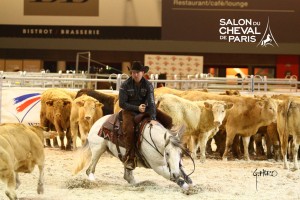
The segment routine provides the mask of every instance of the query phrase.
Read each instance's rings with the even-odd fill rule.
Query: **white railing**
[[[158,74],[153,74],[150,76],[150,80],[155,88],[159,83],[163,82],[169,87],[183,90],[196,89],[206,89],[212,91],[237,90],[251,92],[266,92],[270,91],[275,92],[287,91],[292,92],[297,92],[299,82],[297,81],[297,77],[293,76],[282,79],[276,78],[268,78],[264,76],[250,75],[243,78],[232,78],[214,77],[209,74],[203,74],[189,75],[185,77],[181,77],[177,75],[169,76],[166,80],[158,79]],[[95,74],[75,73],[74,71],[70,71],[67,73],[45,73],[44,71],[40,73],[14,72],[0,72],[1,83],[2,87],[30,87],[51,88],[55,87],[66,88],[89,88],[98,89],[98,84],[105,83],[110,86],[106,89],[112,89],[119,90],[121,83],[129,77],[127,74]],[[112,85],[116,86],[113,89]]]

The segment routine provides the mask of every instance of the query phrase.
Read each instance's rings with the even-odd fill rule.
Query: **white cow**
[[[182,138],[190,138],[190,143],[189,147],[192,152],[192,156],[196,159],[196,152],[199,146],[201,153],[200,158],[201,162],[204,162],[206,157],[205,154],[206,144],[209,138],[213,137],[218,131],[219,127],[222,123],[226,115],[226,110],[231,109],[234,105],[231,103],[226,103],[222,101],[209,100],[205,101],[190,101],[174,95],[170,94],[165,94],[157,99],[158,103],[158,108],[172,117],[174,125],[178,125],[183,124],[186,126],[186,132],[184,133]]]

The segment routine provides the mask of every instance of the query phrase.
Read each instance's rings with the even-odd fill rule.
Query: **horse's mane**
[[[169,138],[169,139],[173,146],[178,147],[182,149],[185,149],[182,143],[178,137],[176,136],[171,135]]]

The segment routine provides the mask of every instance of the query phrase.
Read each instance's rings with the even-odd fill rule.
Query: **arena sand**
[[[300,200],[300,170],[296,171],[283,169],[283,163],[272,160],[252,160],[248,162],[241,160],[230,159],[227,161],[222,161],[219,156],[209,156],[205,163],[200,163],[199,159],[195,161],[196,169],[191,176],[195,185],[189,195],[185,194],[176,184],[169,181],[158,175],[152,169],[138,168],[134,171],[135,177],[138,183],[135,185],[129,185],[123,178],[123,166],[118,159],[106,153],[101,157],[98,163],[95,174],[97,179],[95,182],[89,182],[85,174],[85,169],[73,177],[72,170],[77,159],[78,153],[45,148],[46,159],[45,172],[45,193],[41,195],[36,194],[38,171],[37,166],[32,174],[20,174],[21,185],[17,190],[18,197],[22,200],[94,200],[99,199],[112,200],[116,199],[125,200],[140,200],[147,199],[152,200],[157,199],[161,200],[206,199],[226,199],[230,200],[234,199],[238,200],[245,199],[283,199]],[[184,166],[187,173],[190,173],[193,169],[193,164],[190,159],[184,158]],[[1,181],[0,186],[0,199],[7,199],[4,193],[4,185]],[[254,176],[264,171],[270,172],[265,176]]]

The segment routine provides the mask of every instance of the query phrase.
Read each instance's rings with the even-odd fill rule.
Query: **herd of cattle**
[[[299,169],[298,162],[298,152],[300,141],[300,126],[298,122],[300,115],[300,97],[288,95],[258,96],[253,97],[243,96],[238,93],[213,94],[205,91],[194,90],[190,91],[183,91],[164,87],[154,89],[157,108],[172,117],[174,126],[183,124],[186,128],[185,132],[179,136],[192,153],[193,158],[197,158],[198,146],[200,150],[200,161],[204,163],[207,153],[211,152],[211,142],[213,138],[223,160],[227,160],[228,154],[231,150],[233,155],[239,156],[243,150],[245,159],[250,160],[249,153],[255,146],[256,154],[264,154],[264,149],[261,138],[265,138],[268,158],[283,158],[284,168],[288,169],[287,155],[293,158],[294,169]],[[79,136],[83,145],[86,141],[87,135],[94,122],[104,115],[116,113],[120,110],[118,103],[118,95],[111,93],[107,93],[86,89],[75,92],[64,89],[53,88],[45,90],[41,96],[40,127],[32,127],[20,124],[0,124],[0,178],[6,185],[5,193],[11,199],[17,199],[15,190],[19,185],[18,172],[30,173],[37,164],[40,172],[37,189],[37,193],[43,193],[44,146],[59,146],[63,150],[73,150],[77,148],[76,140]],[[41,128],[47,128],[48,132]],[[49,138],[53,138],[52,143]],[[58,142],[55,136],[59,138]]]

